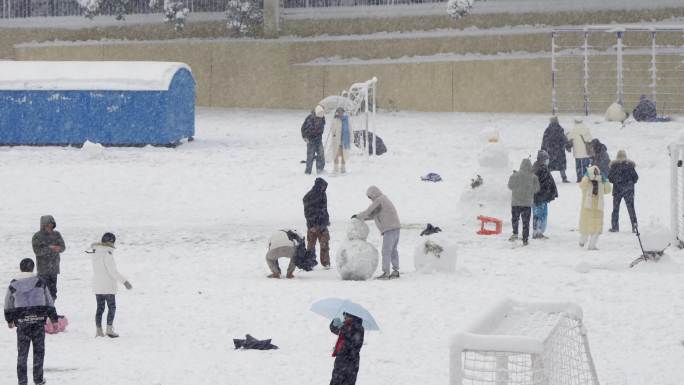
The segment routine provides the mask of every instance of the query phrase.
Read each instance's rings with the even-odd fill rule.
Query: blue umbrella
[[[337,298],[328,298],[315,302],[311,307],[311,311],[324,317],[331,320],[342,316],[342,313],[347,313],[362,319],[364,329],[369,331],[374,330],[380,330],[373,316],[362,306],[351,301]]]

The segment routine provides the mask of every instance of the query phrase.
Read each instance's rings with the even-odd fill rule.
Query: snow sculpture
[[[605,120],[608,121],[623,122],[627,119],[628,115],[625,111],[623,106],[616,101],[615,103],[611,104],[607,110],[605,114]]]
[[[473,6],[474,0],[449,0],[447,4],[447,12],[451,17],[455,19],[459,19],[469,14]]]
[[[505,217],[510,205],[510,192],[507,187],[507,182],[512,170],[509,164],[509,156],[507,148],[501,141],[497,131],[488,131],[484,136],[486,143],[478,157],[479,168],[473,177],[473,181],[466,186],[460,198],[460,211],[465,219],[475,221],[478,215],[485,215],[500,218]]]
[[[347,239],[336,253],[336,267],[340,276],[344,280],[367,280],[371,278],[377,268],[379,260],[379,254],[376,248],[371,244],[366,241],[369,233],[369,227],[362,221],[357,219],[353,219],[347,229]]]
[[[443,272],[452,273],[456,271],[457,250],[457,246],[448,240],[446,236],[439,234],[434,234],[424,237],[422,237],[414,252],[414,265],[417,272],[424,273]]]

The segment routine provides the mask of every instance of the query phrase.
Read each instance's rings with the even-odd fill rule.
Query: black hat
[[[26,258],[21,261],[19,266],[21,272],[33,272],[35,265],[32,259],[28,258]]]
[[[106,232],[102,237],[101,242],[104,243],[115,243],[116,239],[115,235],[112,233]]]

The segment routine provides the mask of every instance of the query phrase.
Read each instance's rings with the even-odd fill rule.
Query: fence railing
[[[83,7],[75,0],[0,0],[0,19],[38,17],[63,16],[78,16],[83,15]],[[184,1],[190,12],[225,12],[228,0],[186,0]],[[150,7],[150,0],[127,0],[124,6],[127,14],[141,14],[162,13],[163,0],[158,0],[159,5],[154,7]],[[116,5],[114,1],[108,0],[103,0],[99,8],[99,13],[103,15],[116,15]]]
[[[339,7],[368,6],[387,6],[400,5],[421,4],[446,3],[448,0],[283,0],[282,3],[283,8],[316,8]]]

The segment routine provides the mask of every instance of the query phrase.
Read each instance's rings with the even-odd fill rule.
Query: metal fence
[[[339,7],[370,6],[388,6],[399,5],[422,4],[444,3],[448,0],[283,0],[282,3],[283,8],[316,8]]]
[[[0,0],[0,19],[38,17],[61,16],[79,16],[83,14],[83,7],[75,0]],[[228,0],[186,0],[185,3],[191,12],[225,12]],[[150,0],[123,0],[126,14],[139,14],[162,13],[163,0],[158,0],[158,5],[154,7],[150,7]],[[116,2],[112,0],[103,0],[100,5],[99,9],[99,13],[103,15],[116,15]]]

